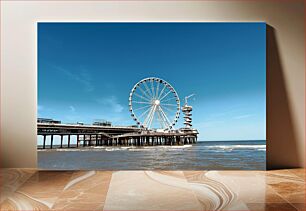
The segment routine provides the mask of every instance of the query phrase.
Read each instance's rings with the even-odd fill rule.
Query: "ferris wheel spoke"
[[[148,120],[149,120],[155,106],[152,106],[150,109],[150,111],[146,117],[144,121],[144,126],[147,126]]]
[[[135,92],[134,94],[142,99],[146,100],[148,102],[152,101],[151,100],[142,96]]]
[[[164,126],[164,130],[165,129],[170,127],[170,125],[167,121],[167,120],[161,111],[159,112],[162,118]]]
[[[154,106],[151,116],[150,120],[149,121],[148,128],[152,128],[151,127],[154,117],[156,109],[157,106]]]
[[[163,99],[173,91],[171,90],[166,93],[168,94],[165,94],[162,98],[158,99],[161,101]]]
[[[159,100],[162,95],[166,87],[165,83],[164,86],[158,97]]]
[[[157,115],[159,123],[161,127],[162,128],[168,127],[164,124],[162,117],[161,119],[161,115],[159,111],[159,107],[157,110]]]
[[[162,114],[165,118],[167,121],[169,127],[171,124],[171,123],[168,118],[167,116],[161,107],[160,106],[160,110]]]
[[[148,90],[144,91],[139,85],[139,90],[149,99],[153,98],[151,97],[151,93],[147,93]]]
[[[149,108],[145,111],[142,113],[141,114],[138,118],[140,119],[153,108],[152,107],[151,105],[150,108]]]
[[[171,107],[162,106],[164,107],[162,108],[170,112],[176,112],[176,109],[175,109]],[[161,105],[160,107],[162,107]]]
[[[154,84],[154,80],[151,80],[151,85],[152,95],[153,99],[155,97]]]
[[[160,82],[157,82],[157,86],[155,96],[156,100],[158,97],[158,95]]]
[[[153,95],[150,89],[146,83],[143,83],[144,86],[147,92],[149,93],[151,99],[152,97],[153,99]]]
[[[167,102],[174,99],[177,99],[177,97],[172,97],[170,98],[169,98],[165,100],[161,100],[160,102],[162,103],[163,102]]]
[[[174,104],[164,103],[159,104],[163,106],[168,106],[177,107],[177,104]]]
[[[140,101],[133,101],[133,103],[142,104],[150,104],[151,106],[151,103],[150,102]]]
[[[150,111],[146,117],[144,121],[144,126],[147,127],[148,126],[148,122],[151,116],[154,106],[152,107],[151,107]]]
[[[158,111],[158,112],[162,121],[162,124],[165,126],[162,128],[168,128],[169,126],[167,122],[167,121],[163,115],[160,110],[160,107]]]
[[[148,106],[143,106],[132,110],[135,111],[140,110],[146,108],[151,107],[151,105],[146,105]]]

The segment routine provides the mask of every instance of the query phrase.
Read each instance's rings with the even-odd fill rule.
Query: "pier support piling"
[[[63,148],[63,135],[61,135],[61,141],[60,148]]]
[[[52,150],[53,146],[53,135],[51,135],[51,142],[50,147]]]
[[[70,135],[68,135],[68,148],[70,148]]]
[[[76,146],[78,149],[79,143],[79,135],[77,135],[77,141]]]
[[[45,149],[46,136],[45,134],[43,137],[43,149]]]

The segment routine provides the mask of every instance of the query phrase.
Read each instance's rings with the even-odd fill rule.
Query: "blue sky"
[[[135,124],[130,115],[128,108],[128,101],[129,93],[135,83],[144,78],[153,76],[165,79],[175,88],[181,100],[186,96],[193,93],[197,95],[188,101],[193,107],[193,125],[200,131],[199,140],[262,140],[266,138],[266,49],[266,23],[38,23],[38,116],[60,120],[67,123],[79,122],[92,123],[94,119],[105,119],[111,121],[115,125],[131,125]],[[177,128],[182,126],[183,119],[182,113]]]

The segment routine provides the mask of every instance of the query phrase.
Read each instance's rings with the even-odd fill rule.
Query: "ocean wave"
[[[96,149],[105,149],[107,147],[105,146],[96,146],[92,148]]]
[[[109,147],[104,149],[106,150],[104,151],[119,151],[128,150],[133,147]]]
[[[154,148],[159,149],[180,149],[189,148],[193,146],[191,145],[185,145],[175,146],[177,145],[173,146],[168,146],[162,145],[164,146],[152,146],[142,147],[145,149],[150,149]]]
[[[192,145],[183,145],[181,146],[142,146],[144,147],[128,146],[122,147],[116,146],[110,147],[112,146],[99,146],[87,148],[67,148],[47,149],[40,149],[37,151],[57,151],[59,152],[64,151],[62,152],[69,151],[109,151],[107,152],[116,151],[152,151],[157,150],[155,151],[162,150],[166,151],[175,150],[183,150],[192,147]]]
[[[75,151],[88,151],[93,149],[89,149],[73,148],[60,148],[58,149],[39,149],[36,151],[51,152],[55,152],[53,151],[58,152],[64,152],[68,151],[66,152]]]
[[[229,151],[237,149],[250,149],[259,150],[261,151],[266,150],[266,145],[217,145],[213,146],[204,146],[207,148],[211,149],[222,150]]]
[[[169,151],[176,150],[174,151],[182,150],[192,147],[192,145],[185,145],[181,146],[153,146],[143,147],[139,147],[131,149],[128,150],[131,151],[155,151],[153,150],[157,151],[161,150],[165,151]]]
[[[73,152],[77,151],[78,152],[99,151],[109,151],[124,150],[128,150],[124,148],[108,147],[91,147],[89,148],[66,148],[50,149],[41,149],[37,150],[39,151],[54,152],[52,151],[60,152]]]

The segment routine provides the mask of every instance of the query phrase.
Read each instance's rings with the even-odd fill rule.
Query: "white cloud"
[[[69,108],[71,112],[75,112],[75,110],[76,110],[74,106],[69,106]]]
[[[57,66],[55,68],[62,72],[64,74],[69,78],[78,82],[83,85],[85,91],[90,92],[94,90],[94,87],[91,82],[92,80],[91,76],[90,76],[86,70],[82,70],[81,72],[77,74],[70,71],[64,68]]]
[[[110,107],[110,109],[114,112],[119,113],[123,111],[124,107],[119,103],[118,102],[117,98],[115,96],[111,96],[106,98],[100,99],[98,99],[97,102],[101,104],[107,106],[105,107]]]
[[[233,117],[233,119],[241,119],[248,118],[254,116],[253,114],[244,114],[246,115],[242,115]]]

